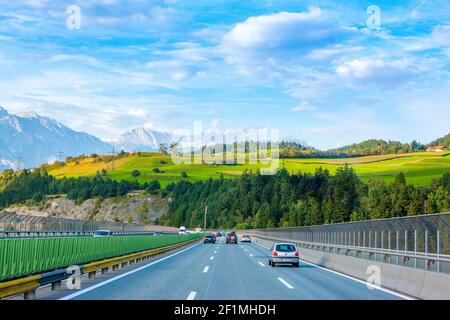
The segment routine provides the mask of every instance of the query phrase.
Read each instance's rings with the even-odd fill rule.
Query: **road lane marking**
[[[217,252],[217,250],[215,250],[214,253],[215,255]]]
[[[417,300],[413,297],[407,296],[385,288],[371,284],[361,280],[345,274],[317,265],[313,263],[311,263],[302,259],[300,259],[300,261],[305,263],[316,267],[320,269],[343,277],[357,282],[373,288],[390,294],[401,298],[407,300]],[[269,248],[261,244],[255,242],[255,244],[265,249],[269,250]]]
[[[210,260],[213,260],[214,258],[214,256],[212,256],[211,255]]]
[[[278,277],[278,280],[282,283],[288,288],[290,289],[294,289],[295,288],[282,278],[280,277]]]
[[[209,269],[209,266],[205,266],[205,269],[204,267],[203,273],[207,273]]]
[[[69,300],[76,297],[88,292],[122,278],[142,270],[175,256],[180,254],[193,248],[196,247],[202,243],[198,243],[196,244],[191,246],[185,249],[165,257],[133,270],[105,281],[92,286],[69,295],[61,298],[58,300]]]
[[[250,253],[249,256],[252,257],[253,257],[253,254]]]
[[[194,300],[197,293],[198,292],[192,291],[194,292],[190,292],[186,300]]]
[[[258,264],[263,267],[265,266],[262,262],[258,261]]]

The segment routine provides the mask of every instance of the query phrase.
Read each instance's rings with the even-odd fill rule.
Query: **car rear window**
[[[107,236],[111,233],[110,232],[106,231],[98,231],[94,233],[96,234],[95,235]]]
[[[276,246],[276,251],[283,252],[292,252],[296,251],[296,249],[294,245],[288,244],[279,244],[277,245]]]

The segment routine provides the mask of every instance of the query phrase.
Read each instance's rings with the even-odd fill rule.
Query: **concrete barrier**
[[[353,277],[363,281],[367,281],[369,276],[368,272],[368,268],[373,265],[380,267],[380,286],[415,298],[430,300],[450,300],[450,275],[398,265],[391,264],[338,254],[303,248],[299,250],[301,260],[321,266]],[[267,247],[271,247],[274,242],[253,235],[257,242]]]

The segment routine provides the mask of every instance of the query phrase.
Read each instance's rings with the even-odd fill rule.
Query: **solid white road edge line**
[[[290,289],[294,289],[295,288],[282,278],[280,277],[278,277],[278,280],[282,283],[288,288]]]
[[[204,267],[203,273],[207,273],[209,269],[209,266],[205,266],[205,269]]]
[[[201,244],[202,243],[198,243],[187,248],[170,255],[162,258],[158,260],[152,262],[148,264],[123,274],[107,280],[105,281],[89,287],[59,299],[57,300],[69,300],[83,294],[112,282],[127,276],[149,267],[163,261],[182,253],[191,249]]]
[[[346,278],[360,283],[370,287],[399,297],[406,300],[417,300],[412,297],[404,295],[400,293],[378,286],[371,284],[351,276],[329,269],[304,260],[300,259],[300,261],[318,268],[335,274]],[[255,242],[255,244],[265,249],[269,250],[269,248],[265,246]]]
[[[192,291],[194,292],[190,292],[186,300],[194,300],[197,293],[198,292]]]

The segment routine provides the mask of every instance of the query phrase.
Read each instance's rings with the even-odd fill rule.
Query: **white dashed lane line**
[[[190,292],[186,300],[194,300],[197,293],[198,292],[192,291],[194,292]]]
[[[294,289],[295,288],[282,278],[280,277],[278,277],[278,280],[282,283],[288,288],[290,289]]]
[[[262,262],[258,261],[258,264],[263,267],[265,266]]]
[[[207,273],[209,269],[209,266],[205,266],[205,269],[204,267],[203,273]]]
[[[214,256],[212,256],[211,255],[210,260],[213,260],[214,258]]]

